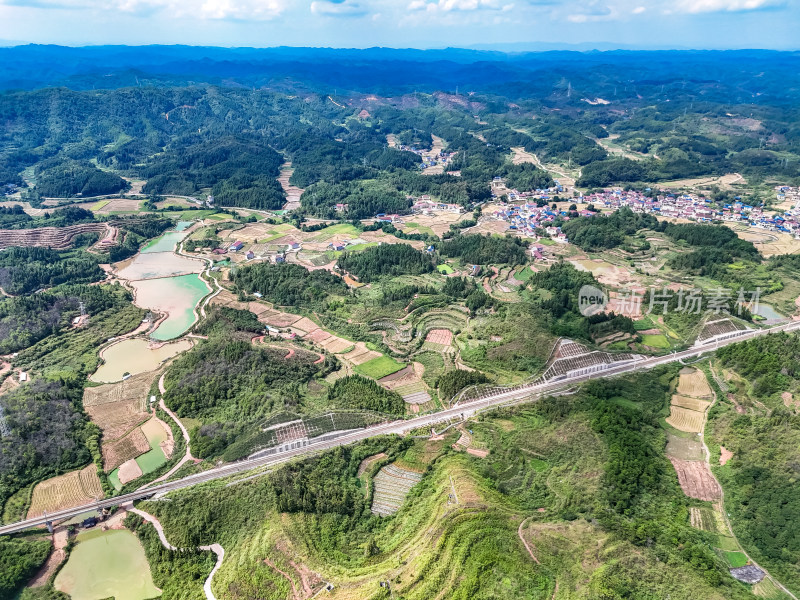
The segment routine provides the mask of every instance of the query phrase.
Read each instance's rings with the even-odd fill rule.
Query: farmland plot
[[[119,439],[109,443],[102,443],[102,451],[104,462],[104,469],[109,472],[129,460],[133,459],[150,450],[150,444],[141,427],[137,427],[127,435]]]
[[[374,479],[374,492],[372,508],[372,513],[382,516],[392,515],[398,511],[412,487],[422,479],[422,474],[400,468],[393,464],[382,468]]]
[[[703,372],[697,369],[689,368],[681,369],[677,390],[678,394],[685,396],[689,396],[697,398],[710,398],[712,395],[712,391]]]
[[[147,410],[147,395],[157,373],[149,372],[136,375],[116,384],[109,384],[86,388],[84,392],[84,407],[91,420],[99,426],[103,433],[102,450],[105,471],[110,471],[126,461],[136,457],[150,449],[146,439],[138,426],[149,419],[151,415]]]
[[[72,508],[104,497],[100,480],[97,474],[95,465],[91,464],[83,469],[49,479],[38,484],[34,489],[30,507],[27,517],[32,518],[42,515],[46,512],[52,513],[58,510]]]
[[[665,420],[669,425],[681,431],[693,433],[698,433],[702,431],[704,420],[704,413],[672,405],[670,409],[670,416]]]
[[[672,397],[671,405],[694,411],[703,412],[710,406],[710,402],[696,398],[678,395],[677,394]]]

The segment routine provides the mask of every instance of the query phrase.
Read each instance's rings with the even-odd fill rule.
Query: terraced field
[[[412,487],[421,481],[423,474],[401,468],[393,464],[382,468],[374,479],[374,492],[372,508],[372,513],[384,516],[395,514],[399,510]]]

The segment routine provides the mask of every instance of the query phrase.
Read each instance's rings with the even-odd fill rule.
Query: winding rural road
[[[219,544],[215,543],[207,546],[199,546],[198,549],[204,551],[211,551],[218,557],[215,565],[204,583],[204,590],[207,600],[217,600],[212,591],[211,586],[214,576],[220,567],[223,561],[225,553],[223,547]],[[167,540],[163,527],[157,518],[141,510],[134,508],[132,502],[121,507],[127,511],[136,514],[146,521],[153,525],[157,532],[162,545],[166,548],[173,551],[178,549]]]
[[[255,469],[285,463],[300,456],[358,442],[379,435],[404,434],[413,429],[432,426],[444,422],[467,419],[488,409],[532,401],[544,395],[594,379],[620,375],[697,357],[727,345],[782,331],[794,331],[800,329],[800,321],[794,321],[767,329],[747,331],[738,336],[658,357],[646,358],[616,366],[610,366],[600,371],[517,387],[505,391],[497,389],[482,399],[423,416],[380,424],[341,434],[327,434],[310,440],[287,443],[280,448],[262,451],[262,456],[228,464],[149,488],[55,512],[44,517],[37,517],[13,523],[0,527],[0,535],[14,533],[52,521],[70,518],[89,511],[118,505],[190,487],[202,483],[235,475]]]

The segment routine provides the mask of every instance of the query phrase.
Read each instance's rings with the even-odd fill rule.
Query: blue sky
[[[800,21],[800,0],[0,0],[0,39],[74,45],[101,44],[178,44],[267,47],[276,45],[354,47],[382,46],[430,48],[450,46],[467,47],[479,44],[548,43],[564,44],[605,43],[623,47],[730,48],[800,49],[797,32]]]

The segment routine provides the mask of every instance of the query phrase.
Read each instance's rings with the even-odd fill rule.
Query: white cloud
[[[732,12],[751,11],[777,7],[785,5],[785,0],[680,0],[676,3],[676,7],[679,11],[693,14],[711,12]]]
[[[428,2],[424,0],[413,0],[408,6],[409,10],[414,11],[425,10],[429,12],[470,12],[482,10],[509,10],[514,4],[503,4],[497,0],[437,0],[432,2]]]
[[[0,4],[34,8],[79,9],[90,9],[99,11],[122,12],[130,14],[145,15],[162,12],[174,17],[209,19],[254,20],[269,20],[278,17],[287,7],[287,0],[106,0],[0,0]]]
[[[632,14],[640,14],[644,13],[647,9],[643,6],[638,6],[631,10]]]

